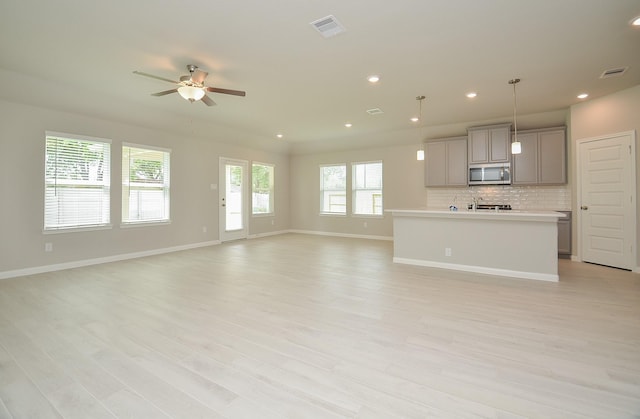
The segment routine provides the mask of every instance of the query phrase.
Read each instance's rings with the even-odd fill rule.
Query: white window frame
[[[153,146],[130,143],[123,143],[122,148],[122,169],[121,173],[122,187],[122,213],[121,227],[143,226],[158,224],[166,224],[171,222],[170,213],[170,171],[171,149],[164,148]],[[162,162],[163,174],[162,183],[146,183],[140,182],[134,185],[131,181],[130,171],[131,159],[130,152],[125,151],[126,148],[130,149],[134,149],[140,152],[162,153]],[[137,216],[131,217],[131,211],[135,208],[131,208],[131,200],[132,192],[138,192],[138,194],[143,191],[154,192],[162,191],[162,200],[161,207],[150,207],[140,208],[140,202],[138,199],[138,212]],[[140,211],[155,211],[159,216],[143,216]]]
[[[44,211],[43,230],[44,234],[88,230],[107,229],[111,228],[110,220],[111,140],[74,134],[49,131],[45,131],[44,176],[45,185],[44,198]],[[59,149],[57,145],[51,151],[49,146],[50,140],[64,140],[87,144],[87,147],[94,147],[96,152],[101,147],[102,157],[96,166],[96,160],[85,160],[86,172],[87,177],[95,179],[72,179],[62,175],[58,159]],[[94,205],[88,204],[91,200],[80,195],[88,191],[100,192],[93,195]],[[52,166],[50,157],[55,160]],[[93,213],[93,217],[86,216]],[[82,164],[82,159],[77,161]],[[77,213],[75,217],[71,215]],[[68,198],[64,199],[65,194]]]
[[[367,217],[382,218],[384,215],[384,194],[383,190],[384,180],[384,167],[382,159],[377,161],[355,162],[351,163],[352,172],[351,183],[352,213],[353,216],[362,217]],[[380,166],[380,187],[366,187],[366,165],[379,164]],[[358,192],[366,192],[370,191],[372,196],[371,205],[372,203],[371,212],[358,212],[358,203],[357,196]],[[364,187],[358,187],[358,178],[357,171],[359,166],[365,166],[365,172]],[[380,201],[380,213],[375,213],[377,201]]]
[[[275,165],[273,164],[254,161],[251,166],[251,192],[252,212],[252,216],[256,217],[269,216],[273,216],[275,213],[274,202],[275,204]],[[269,205],[269,210],[265,212],[256,212],[255,204],[257,199],[256,196],[256,186],[253,179],[254,171],[254,166],[261,166],[270,168],[269,187],[269,199],[268,197]]]
[[[320,178],[319,182],[320,188],[320,192],[319,196],[320,200],[320,215],[347,216],[347,208],[348,204],[347,199],[347,188],[348,178],[347,163],[339,163],[337,164],[323,164],[319,166],[319,172]],[[325,188],[324,181],[324,169],[328,167],[340,167],[344,168],[344,188],[340,189],[331,189]],[[344,196],[344,211],[331,211],[325,209],[325,197],[329,199],[329,209],[332,207],[331,200],[337,196]],[[334,206],[341,206],[341,204],[334,204]],[[332,191],[336,193],[331,194]]]

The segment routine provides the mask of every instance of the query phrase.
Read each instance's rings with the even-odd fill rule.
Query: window
[[[164,222],[169,221],[170,193],[169,171],[170,159],[170,150],[132,145],[124,145],[122,151],[122,223]]]
[[[108,226],[110,222],[110,141],[47,132],[45,150],[45,185],[44,230],[50,231],[91,227],[101,227]]]
[[[360,215],[382,215],[383,211],[382,190],[383,177],[382,174],[382,162],[368,162],[366,163],[352,163],[353,214]]]
[[[272,165],[259,163],[252,163],[252,211],[253,215],[268,214],[274,214],[274,166]]]
[[[328,165],[320,167],[320,211],[324,214],[337,214],[346,215],[346,165]]]

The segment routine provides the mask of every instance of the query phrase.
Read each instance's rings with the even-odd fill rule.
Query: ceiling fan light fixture
[[[203,98],[205,94],[204,89],[198,87],[192,86],[182,86],[177,89],[179,94],[185,99],[191,102],[197,101]]]

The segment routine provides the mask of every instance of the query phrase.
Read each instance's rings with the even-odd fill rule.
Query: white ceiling
[[[639,0],[340,0],[254,0],[236,1],[204,0],[161,1],[3,0],[0,4],[0,98],[167,130],[238,142],[264,148],[296,152],[414,142],[419,143],[419,130],[408,119],[417,113],[416,95],[427,95],[423,108],[423,137],[463,134],[466,126],[478,121],[511,121],[513,98],[508,80],[519,76],[518,99],[519,127],[564,123],[567,108],[578,101],[575,95],[586,90],[592,99],[640,84],[640,30],[629,27],[630,19],[640,14]],[[149,94],[172,88],[170,84],[132,74],[134,69],[172,79],[187,73],[185,66],[192,63],[209,72],[207,85],[247,91],[245,98],[210,93],[218,106],[210,107],[186,101],[176,94],[156,98]],[[347,29],[343,34],[325,40],[309,23],[332,13]],[[600,80],[599,76],[605,69],[630,66],[625,76]],[[374,72],[382,77],[378,85],[370,85],[365,78]],[[385,114],[370,116],[365,111],[371,108],[381,108]],[[466,99],[465,93],[472,90],[479,92],[474,100]],[[348,121],[354,124],[349,130],[343,124]]]

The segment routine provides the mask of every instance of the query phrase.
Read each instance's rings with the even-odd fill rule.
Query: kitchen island
[[[446,211],[422,209],[392,209],[387,211],[393,215],[394,262],[511,277],[553,281],[558,281],[557,242],[557,222],[564,214],[552,211],[496,211],[492,210],[474,211]]]

